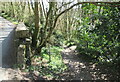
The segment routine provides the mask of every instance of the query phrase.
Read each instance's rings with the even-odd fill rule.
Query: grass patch
[[[47,78],[59,78],[59,74],[63,73],[67,68],[67,66],[63,63],[61,53],[59,53],[63,50],[61,48],[53,46],[53,47],[48,48],[44,48],[43,47],[41,56],[35,56],[35,59],[32,60],[37,60],[33,63],[35,64],[30,67],[27,69],[34,71],[38,71],[39,72],[39,76]],[[41,60],[42,57],[42,62]]]

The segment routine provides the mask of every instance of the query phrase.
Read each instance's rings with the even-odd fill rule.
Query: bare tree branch
[[[70,2],[64,4],[58,8],[57,7],[57,11],[63,7],[64,6],[72,3],[74,1]]]
[[[42,8],[46,19],[47,16],[46,15],[45,8],[43,2],[42,0]]]
[[[45,42],[46,44],[46,42],[50,37],[53,31],[56,26],[58,18],[63,14],[71,9],[76,6],[80,4],[90,3],[91,4],[102,3],[115,4],[120,4],[120,2],[79,2],[75,4],[74,4],[67,9],[66,9],[57,15],[55,19],[54,23],[51,29],[52,29],[48,34],[44,40],[42,41],[41,45],[39,45],[37,49],[38,51],[40,47],[41,48],[42,47]],[[107,5],[108,6],[114,6],[112,5]],[[95,6],[100,6],[98,4]],[[102,5],[102,6],[106,6],[106,5]],[[116,6],[120,6],[120,5],[116,5]]]

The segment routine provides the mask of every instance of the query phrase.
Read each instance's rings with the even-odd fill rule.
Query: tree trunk
[[[38,2],[35,2],[35,13],[34,11],[35,19],[35,27],[34,32],[32,38],[32,45],[33,47],[37,47],[37,41],[39,29],[39,15],[38,6]]]

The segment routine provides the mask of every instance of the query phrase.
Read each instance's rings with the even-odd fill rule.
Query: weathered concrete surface
[[[19,23],[21,24],[18,24],[15,30],[17,32],[15,34],[16,38],[28,38],[29,36],[29,31],[25,25],[24,23]]]
[[[22,62],[21,60],[24,60],[20,58],[22,57],[22,53],[24,53],[24,51],[23,49],[21,54],[21,50],[20,48],[20,53],[19,50],[20,47],[19,46],[14,44],[16,43],[14,40],[15,36],[14,38],[15,32],[14,34],[15,30],[15,25],[11,23],[7,20],[1,17],[0,18],[0,81],[5,80],[11,80],[11,82],[20,82],[17,80],[29,80],[33,78],[33,76],[30,76],[32,75],[26,72],[24,72],[18,69],[16,69],[10,68],[16,63],[16,59],[18,59],[15,57],[18,57],[19,60],[17,61],[20,61],[21,64]],[[16,51],[18,50],[19,54],[21,55],[16,56],[15,54],[17,53]],[[18,48],[19,49],[15,49],[13,48],[17,48],[16,46],[18,46]],[[7,81],[2,81],[5,82]]]
[[[9,66],[10,67],[11,67],[15,61],[15,54],[14,45],[15,47],[14,42],[14,33],[15,25],[10,22],[2,17],[0,17],[0,81],[3,80],[9,80],[8,77],[9,74],[7,73],[10,71],[7,71]]]
[[[0,67],[6,68],[7,67],[11,67],[15,61],[15,54],[14,45],[15,47],[14,40],[14,33],[15,25],[10,22],[2,17],[0,17]]]
[[[9,80],[7,79],[8,77],[6,73],[6,70],[4,68],[0,68],[0,81],[5,80]]]

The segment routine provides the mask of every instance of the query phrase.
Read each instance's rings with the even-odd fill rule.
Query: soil
[[[61,74],[61,78],[59,79],[67,80],[120,80],[119,77],[120,79],[120,76],[117,68],[114,68],[114,71],[113,68],[111,69],[112,66],[110,66],[103,64],[97,64],[89,61],[92,60],[88,58],[90,57],[86,58],[88,57],[85,58],[84,56],[86,55],[80,55],[80,53],[78,57],[78,54],[75,49],[76,49],[76,46],[72,46],[68,48],[67,48],[62,51],[63,62],[67,65],[68,69],[68,70]]]
[[[72,46],[72,47],[67,48],[62,51],[63,62],[67,65],[68,69],[69,70],[67,70],[58,76],[61,78],[57,79],[58,80],[120,80],[119,78],[120,78],[117,68],[116,70],[111,69],[111,67],[106,65],[98,64],[88,61],[90,59],[88,58],[84,59],[83,55],[80,55],[78,58],[78,54],[75,49],[76,49],[76,46]],[[38,77],[37,73],[32,73],[24,72],[18,69],[8,68],[0,68],[0,81],[3,80],[32,80],[33,78],[35,79],[44,80],[43,78],[39,77]]]

